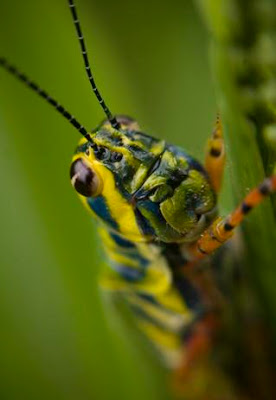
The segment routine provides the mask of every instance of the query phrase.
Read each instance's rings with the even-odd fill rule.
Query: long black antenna
[[[96,96],[106,115],[112,126],[116,129],[120,129],[120,125],[107,106],[104,101],[97,87],[92,74],[88,57],[86,49],[85,43],[77,13],[75,4],[73,0],[68,0],[69,5],[72,14],[74,25],[76,29],[77,34],[80,45],[83,58],[86,72],[91,85],[92,89]]]
[[[3,68],[21,81],[27,86],[43,98],[51,105],[71,123],[88,141],[92,142],[91,136],[89,135],[87,130],[78,122],[72,114],[71,114],[53,98],[45,91],[39,87],[36,83],[29,79],[26,75],[21,72],[15,67],[8,62],[4,57],[0,57],[0,64]]]

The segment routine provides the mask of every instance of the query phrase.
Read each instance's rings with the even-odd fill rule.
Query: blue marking
[[[172,239],[179,238],[180,234],[169,225],[164,218],[160,210],[160,205],[157,203],[155,203],[148,199],[143,200],[136,203],[137,210],[135,210],[136,218],[140,213],[140,217],[139,224],[141,220],[140,227],[145,235],[147,233],[143,231],[148,229],[148,235],[159,238],[159,236],[165,235],[170,237]],[[151,214],[147,219],[142,215],[144,210]],[[150,226],[151,223],[154,227]],[[145,225],[142,225],[144,221]]]
[[[141,255],[138,250],[136,246],[132,242],[125,239],[114,233],[109,233],[111,237],[117,245],[121,247],[122,248],[118,249],[119,254],[121,254],[132,260],[137,261],[140,265],[140,267],[145,268],[149,264],[149,260]]]
[[[141,255],[136,247],[133,247],[135,248],[130,250],[130,251],[122,249],[117,249],[117,253],[125,257],[130,260],[135,261],[139,263],[139,267],[143,269],[148,266],[149,262],[149,260]]]
[[[146,310],[144,310],[141,306],[131,303],[130,304],[131,308],[138,318],[147,322],[156,327],[165,333],[166,332],[168,332],[178,334],[172,330],[169,324],[167,326],[165,321],[160,321],[158,318],[148,314]],[[158,305],[157,306],[157,308],[161,308]]]
[[[193,169],[194,169],[201,173],[206,177],[207,176],[207,172],[206,171],[203,167],[198,161],[188,154],[181,148],[177,146],[171,145],[169,145],[168,148],[172,153],[178,157],[181,157],[187,160],[188,163],[190,168]]]
[[[145,275],[144,272],[144,271],[139,270],[129,267],[125,266],[125,265],[113,262],[111,264],[112,268],[113,268],[119,273],[121,277],[127,281],[131,282],[135,282],[143,279]]]
[[[110,233],[110,235],[111,237],[118,246],[126,248],[135,248],[135,246],[132,242],[125,239],[114,233]]]
[[[156,236],[155,232],[151,225],[150,225],[148,221],[141,213],[136,207],[135,210],[134,210],[137,223],[143,234],[149,236]]]
[[[116,164],[102,161],[104,162],[103,163],[108,170],[113,174],[113,177],[115,181],[116,187],[119,191],[123,198],[127,201],[131,199],[131,194],[125,189],[124,184],[125,182],[131,180],[134,172],[129,166],[124,159],[119,163],[119,166],[116,166]]]
[[[150,303],[157,305],[157,304],[161,306],[160,303],[158,303],[154,297],[148,294],[140,293],[139,292],[139,297],[144,300],[145,300]]]
[[[141,267],[147,267],[149,263],[149,260],[140,255],[138,251],[136,252],[131,254],[127,254],[128,258],[129,258],[135,261],[138,261]]]
[[[92,197],[87,198],[87,202],[90,207],[99,218],[100,218],[107,224],[111,227],[115,229],[119,229],[117,222],[115,221],[111,215],[110,211],[103,196],[99,196],[94,198]]]
[[[143,257],[137,252],[139,251],[131,252],[132,253],[120,251],[118,253],[124,256],[129,260],[137,261],[138,263],[137,267],[132,267],[124,264],[111,261],[111,266],[120,274],[123,279],[130,281],[135,281],[140,280],[145,277],[146,269],[147,265],[148,267],[149,262],[150,261]]]
[[[182,278],[177,278],[174,283],[177,288],[182,296],[189,309],[193,311],[198,311],[202,310],[202,300],[199,293],[194,286],[190,283],[188,279],[184,277],[180,277]]]
[[[159,204],[154,202],[147,198],[146,198],[142,200],[137,202],[137,207],[138,205],[139,209],[143,208],[155,215],[159,218],[161,215],[161,218],[163,218],[159,208]]]

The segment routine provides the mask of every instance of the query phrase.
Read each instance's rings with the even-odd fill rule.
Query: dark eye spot
[[[89,197],[93,196],[97,192],[99,184],[99,180],[97,176],[92,169],[88,166],[86,164],[83,160],[79,158],[72,163],[70,170],[70,176],[71,182],[76,191],[85,197]]]
[[[97,159],[101,160],[105,160],[105,161],[109,159],[110,157],[110,152],[107,148],[103,147],[99,147],[95,150],[94,151],[95,155]]]

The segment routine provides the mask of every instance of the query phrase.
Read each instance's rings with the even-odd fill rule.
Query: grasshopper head
[[[216,202],[215,195],[209,182],[207,174],[201,165],[179,148],[140,132],[137,122],[128,117],[118,115],[117,120],[121,126],[120,130],[114,129],[108,121],[104,121],[91,135],[92,143],[82,139],[73,158],[70,172],[72,184],[85,204],[106,227],[130,240],[137,241],[147,241],[154,240],[166,242],[185,241],[194,241],[213,217]]]

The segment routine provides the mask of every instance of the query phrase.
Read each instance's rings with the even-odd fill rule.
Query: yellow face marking
[[[115,183],[114,177],[111,171],[106,168],[102,163],[95,158],[93,151],[91,151],[89,156],[83,154],[81,158],[86,162],[97,175],[102,184],[100,193],[105,199],[111,215],[117,223],[119,227],[119,233],[120,233],[129,240],[133,241],[144,242],[148,240],[140,231],[135,216],[133,208],[123,197],[118,190]],[[86,203],[86,207],[91,211],[90,207],[87,204],[86,197],[80,196],[81,199],[84,204]],[[77,154],[73,156],[73,161],[81,156]]]

